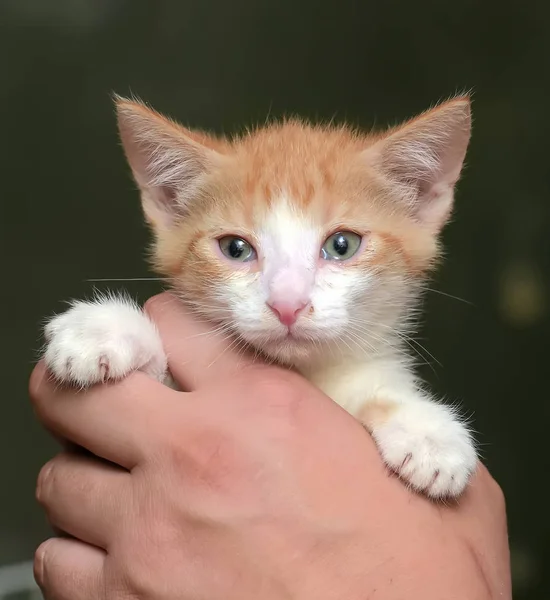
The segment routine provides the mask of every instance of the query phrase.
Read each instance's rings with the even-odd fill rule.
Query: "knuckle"
[[[55,466],[55,459],[52,459],[42,467],[38,475],[35,493],[36,499],[41,506],[46,506],[50,496],[50,492],[55,475],[54,476]]]
[[[151,576],[149,569],[145,570],[133,569],[126,576],[124,579],[129,589],[129,597],[142,600],[152,600],[158,597],[158,583],[155,578]]]
[[[159,598],[159,581],[166,581],[169,576],[164,570],[165,564],[162,559],[165,549],[160,547],[152,537],[145,548],[142,542],[136,540],[132,546],[126,546],[119,549],[117,562],[118,576],[119,580],[124,582],[125,594],[124,598],[144,600],[151,600]],[[151,548],[155,549],[151,552]]]
[[[478,464],[478,472],[485,486],[485,492],[488,498],[491,498],[491,503],[495,510],[505,514],[506,510],[506,501],[504,493],[501,487],[484,464],[480,462]]]

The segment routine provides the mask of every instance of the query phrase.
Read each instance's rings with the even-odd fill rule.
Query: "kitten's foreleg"
[[[120,379],[136,370],[142,371],[154,379],[169,384],[170,380],[167,371],[167,360],[159,334],[155,326],[138,305],[125,297],[107,297],[89,301],[75,301],[69,310],[51,319],[45,327],[46,346],[44,356],[46,365],[55,378],[60,382],[85,387],[101,382]]]
[[[374,361],[369,365],[351,364],[332,370],[325,370],[312,380],[331,397],[361,421],[372,435],[386,464],[404,480],[416,489],[433,498],[455,497],[463,492],[477,464],[477,455],[472,435],[456,410],[433,399],[419,387],[413,375],[405,366],[393,361]]]
[[[392,398],[380,396],[367,401],[357,416],[363,422],[375,441],[386,464],[404,480],[416,489],[434,498],[455,497],[463,492],[477,464],[477,456],[472,437],[467,427],[453,409],[417,392],[412,391],[406,396]]]

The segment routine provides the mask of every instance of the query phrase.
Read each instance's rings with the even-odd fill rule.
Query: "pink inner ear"
[[[453,195],[453,184],[441,183],[431,187],[430,191],[425,194],[424,198],[417,208],[417,219],[434,231],[438,231],[443,227],[450,217],[452,211]]]
[[[201,178],[211,166],[217,155],[215,151],[199,142],[207,136],[197,136],[139,103],[122,100],[117,102],[119,129],[126,155],[135,179],[141,190],[144,211],[151,224],[167,226],[183,214],[188,203],[196,194]]]
[[[414,217],[436,233],[440,230],[450,215],[453,203],[454,187],[460,175],[470,136],[470,111],[468,99],[461,98],[442,105],[417,118],[394,131],[366,151],[368,157],[375,167],[388,177],[389,181],[394,183],[406,206],[411,209]]]
[[[178,213],[177,208],[177,191],[173,188],[166,186],[161,186],[153,189],[142,188],[142,202],[144,214],[151,225],[156,228],[167,228],[173,224]],[[183,215],[183,209],[179,214]]]
[[[186,206],[178,201],[178,191],[175,186],[161,185],[151,191],[154,193],[154,199],[160,211],[165,214],[166,220],[173,221],[175,217],[182,216],[186,213]]]

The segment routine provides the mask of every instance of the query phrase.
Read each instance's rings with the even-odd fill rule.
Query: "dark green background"
[[[486,462],[507,496],[516,600],[548,598],[550,591],[550,525],[547,494],[549,426],[548,422],[550,222],[549,148],[550,130],[550,2],[387,0],[170,0],[0,0],[0,174],[1,319],[2,411],[0,426],[0,563],[31,558],[36,544],[49,532],[32,496],[38,467],[57,449],[34,421],[25,386],[38,348],[41,318],[62,307],[61,300],[90,294],[93,286],[86,279],[148,276],[143,257],[147,237],[135,192],[116,137],[110,92],[134,93],[187,124],[229,132],[271,116],[294,113],[318,119],[346,119],[364,126],[390,124],[416,113],[458,90],[474,88],[474,133],[466,171],[458,192],[455,219],[444,235],[449,255],[432,287],[468,300],[471,304],[430,292],[421,343],[441,362],[425,374],[436,390],[452,399],[461,399],[474,415]],[[124,286],[142,301],[160,288],[148,282]]]

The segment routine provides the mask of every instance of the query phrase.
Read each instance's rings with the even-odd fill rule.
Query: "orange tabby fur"
[[[347,126],[314,126],[295,119],[268,125],[231,140],[186,129],[136,101],[116,99],[121,138],[136,182],[140,187],[143,209],[154,233],[153,262],[157,271],[166,276],[179,296],[200,315],[220,325],[223,335],[230,333],[271,358],[294,367],[367,426],[386,463],[411,485],[433,497],[460,495],[477,461],[471,435],[453,410],[431,399],[415,376],[407,352],[408,335],[423,281],[440,257],[439,233],[451,214],[455,184],[461,171],[470,133],[470,107],[468,97],[458,97],[384,133],[361,133]],[[117,299],[78,304],[48,325],[47,363],[58,378],[86,385],[103,379],[106,359],[111,377],[121,377],[136,367],[163,381],[167,361],[153,326],[137,308]],[[332,234],[343,232],[361,241],[354,254],[341,261],[323,253]],[[221,241],[229,236],[249,245],[251,259],[242,262],[223,254]],[[83,351],[92,360],[78,363]]]
[[[238,232],[248,239],[254,240],[257,223],[280,190],[288,191],[297,207],[323,216],[326,231],[349,228],[364,234],[369,232],[373,240],[372,252],[362,254],[352,267],[384,265],[400,268],[413,276],[422,276],[434,266],[439,254],[438,240],[429,229],[422,228],[411,219],[406,205],[396,205],[391,182],[385,181],[373,170],[358,164],[357,155],[381,138],[380,134],[360,134],[345,127],[312,127],[295,119],[251,132],[232,141],[197,134],[178,126],[182,138],[191,137],[227,156],[227,160],[208,180],[191,213],[172,229],[156,229],[158,235],[154,257],[154,267],[177,284],[183,278],[185,288],[196,292],[204,281],[223,276],[225,266],[201,248],[201,240],[227,231]],[[136,109],[135,103],[119,103],[119,111],[123,115],[127,105],[132,110]],[[467,105],[467,99],[458,98],[453,102]]]

